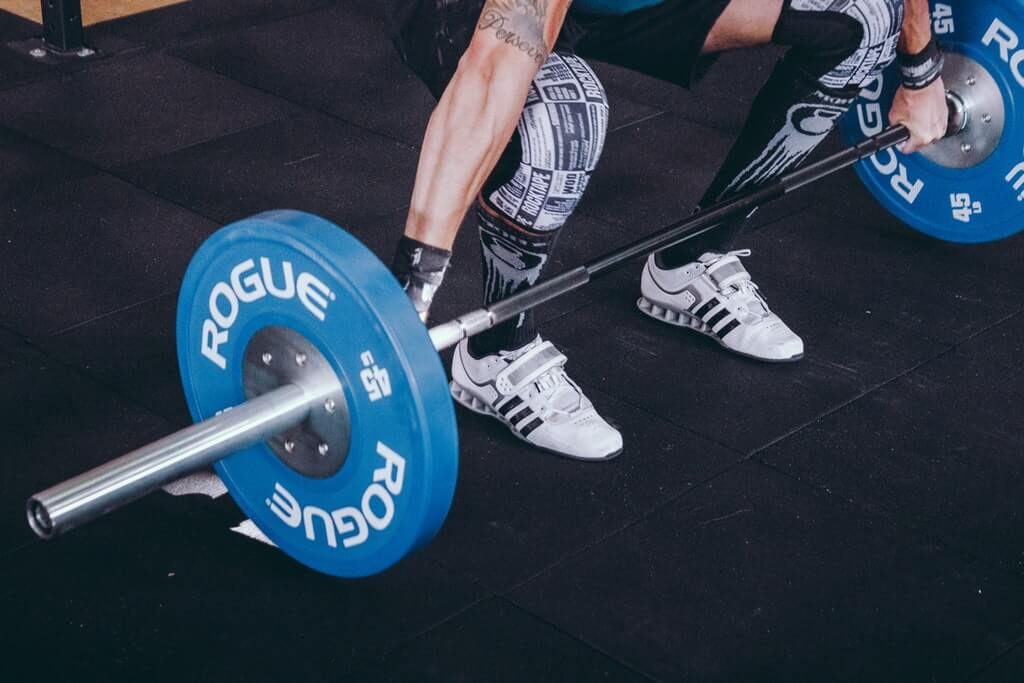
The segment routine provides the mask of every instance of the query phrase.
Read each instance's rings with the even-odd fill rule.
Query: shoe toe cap
[[[736,350],[749,356],[766,360],[775,361],[795,360],[801,358],[804,352],[803,340],[779,319],[772,324],[758,330],[743,339]]]
[[[579,434],[575,444],[576,457],[589,460],[604,460],[617,456],[623,449],[623,440],[620,432],[600,417],[595,415],[593,419]]]
[[[548,430],[537,430],[536,444],[546,449],[578,459],[591,461],[608,460],[620,454],[623,448],[623,440],[620,432],[595,413],[575,421],[571,424]]]
[[[788,337],[776,342],[766,349],[767,356],[773,359],[780,360],[796,359],[802,357],[804,353],[804,345],[802,339],[791,332]]]

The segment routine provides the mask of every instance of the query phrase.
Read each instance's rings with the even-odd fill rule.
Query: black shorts
[[[610,63],[637,71],[659,79],[687,87],[705,72],[713,57],[700,55],[706,36],[731,0],[667,0],[660,4],[621,16],[592,14],[571,10],[561,31],[555,50],[575,53],[582,57]],[[390,0],[394,43],[405,61],[427,85],[436,97],[440,97],[457,68],[459,59],[471,40],[485,0]]]

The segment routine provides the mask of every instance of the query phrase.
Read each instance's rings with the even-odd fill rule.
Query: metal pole
[[[80,0],[41,0],[41,9],[44,31],[43,40],[44,46],[59,53],[76,52],[84,48],[84,36],[80,4]]]
[[[30,526],[41,538],[50,538],[134,500],[169,482],[282,431],[304,420],[315,402],[323,399],[294,384],[286,384],[267,393],[138,449],[32,496],[27,503],[27,515]]]
[[[872,155],[908,140],[911,133],[900,124],[887,129],[881,133],[858,144],[807,166],[783,175],[773,182],[738,194],[657,231],[651,235],[617,249],[580,266],[537,284],[517,294],[486,307],[466,313],[451,321],[432,327],[429,333],[435,348],[440,351],[543,303],[584,286],[592,280],[614,270],[636,257],[645,256],[666,247],[692,239],[718,227],[727,219],[749,212],[764,204],[779,198],[797,189],[847,168]]]

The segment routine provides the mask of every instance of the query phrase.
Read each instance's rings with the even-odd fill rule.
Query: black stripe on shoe
[[[518,430],[523,437],[526,438],[534,431],[543,424],[543,420],[539,417],[533,417],[535,418],[523,427],[519,428]]]
[[[723,309],[706,321],[707,325],[713,328],[720,322],[729,315],[729,311],[724,308]]]
[[[498,407],[497,408],[498,412],[502,415],[507,417],[514,409],[523,403],[523,400],[518,396],[514,396]]]
[[[695,315],[703,318],[703,316],[713,309],[718,306],[720,302],[717,298],[713,297],[711,299],[695,311]]]
[[[723,338],[736,328],[741,324],[737,319],[733,319],[719,330],[715,333],[720,339]]]

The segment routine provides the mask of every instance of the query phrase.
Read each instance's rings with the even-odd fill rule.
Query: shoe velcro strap
[[[719,260],[707,268],[706,274],[716,285],[720,289],[724,289],[738,282],[751,279],[749,274],[738,258],[734,256],[728,256]]]
[[[497,390],[504,395],[510,395],[518,393],[520,389],[555,367],[567,363],[567,358],[549,342],[543,342],[525,353],[514,361],[497,375],[495,382]]]

